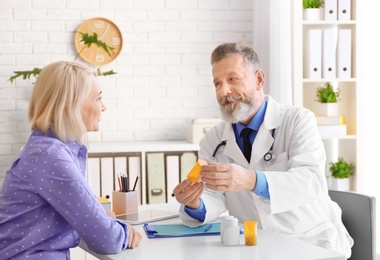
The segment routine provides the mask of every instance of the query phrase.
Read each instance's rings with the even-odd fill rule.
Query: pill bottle
[[[256,246],[257,244],[257,222],[255,221],[245,221],[244,223],[244,227],[245,245],[248,246]]]
[[[234,217],[230,218],[226,218],[225,220],[225,224],[223,228],[223,244],[226,246],[236,246],[240,244],[240,228],[238,224],[238,219]]]
[[[223,234],[224,228],[226,224],[226,219],[230,219],[234,218],[234,216],[228,215],[227,216],[223,216],[221,219],[220,230],[220,234],[221,242],[224,243],[223,238]]]

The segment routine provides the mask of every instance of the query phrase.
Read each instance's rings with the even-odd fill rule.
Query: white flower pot
[[[305,21],[316,21],[323,20],[323,8],[308,8],[303,10],[303,17]]]
[[[317,116],[338,116],[339,114],[338,103],[336,102],[334,103],[319,103],[316,105],[315,114]]]
[[[350,190],[350,178],[346,178],[342,179],[331,177],[331,187],[333,190],[348,191]]]

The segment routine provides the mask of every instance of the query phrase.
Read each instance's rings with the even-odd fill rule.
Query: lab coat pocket
[[[289,159],[288,154],[287,152],[283,152],[283,153],[276,155],[276,159],[275,160],[272,164],[268,163],[265,163],[265,170],[268,171],[286,171],[289,169],[288,162]],[[273,156],[275,155],[273,152]]]
[[[308,231],[304,234],[304,238],[306,242],[312,244],[326,248],[330,249],[335,248],[337,248],[335,244],[339,242],[339,236],[338,232],[336,228],[333,224],[332,222],[325,222]]]

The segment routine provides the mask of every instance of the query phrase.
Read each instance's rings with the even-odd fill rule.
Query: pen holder
[[[137,212],[138,210],[138,192],[136,191],[122,192],[117,191],[113,191],[112,194],[112,211],[117,215],[130,213]]]

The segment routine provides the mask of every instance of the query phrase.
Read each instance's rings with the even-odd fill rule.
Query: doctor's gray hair
[[[233,54],[237,53],[243,56],[245,60],[245,63],[246,67],[252,69],[253,71],[257,71],[260,67],[260,62],[257,55],[252,48],[240,42],[235,42],[237,43],[225,43],[220,45],[212,52],[211,57],[211,65],[213,65],[224,58]]]

